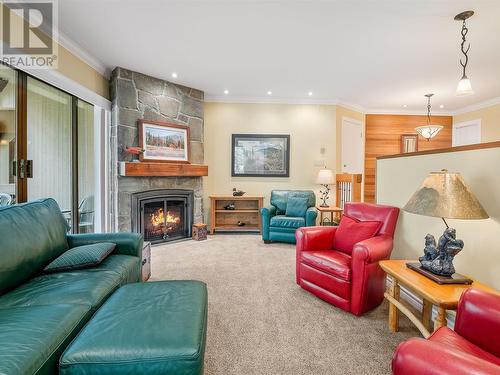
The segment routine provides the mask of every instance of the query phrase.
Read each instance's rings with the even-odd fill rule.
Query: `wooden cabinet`
[[[260,210],[263,206],[263,197],[253,196],[243,196],[239,197],[229,196],[210,196],[210,233],[213,234],[217,231],[251,231],[259,233],[261,232]],[[235,205],[233,210],[224,208],[232,203]],[[242,226],[238,226],[238,222],[245,224]]]

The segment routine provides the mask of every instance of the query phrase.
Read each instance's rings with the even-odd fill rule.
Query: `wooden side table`
[[[325,213],[329,213],[330,215],[330,222],[334,222],[334,218],[340,218],[342,215],[343,210],[341,208],[334,206],[323,207],[321,206],[316,206],[316,209],[319,211],[320,215],[320,225],[324,225],[324,217]]]
[[[409,318],[412,323],[416,326],[425,338],[429,337],[432,332],[443,326],[447,326],[446,310],[456,310],[460,297],[465,290],[471,287],[482,289],[491,293],[497,293],[496,291],[474,280],[471,285],[459,284],[445,284],[441,285],[413,270],[407,268],[406,263],[415,261],[401,260],[383,260],[378,263],[384,271],[392,277],[392,284],[389,291],[384,294],[389,303],[389,319],[388,317],[389,329],[393,332],[398,332],[399,317],[398,315],[400,311]],[[408,289],[423,300],[423,307],[420,320],[412,311],[403,304],[400,299],[400,287],[401,285]],[[437,316],[432,327],[431,323],[432,309],[434,304],[437,308]]]

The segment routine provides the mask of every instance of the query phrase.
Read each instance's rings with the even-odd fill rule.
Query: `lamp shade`
[[[484,209],[465,182],[460,173],[451,173],[444,170],[440,172],[432,172],[427,176],[419,190],[415,192],[403,209],[404,211],[420,215],[445,218],[470,220],[471,219],[485,219],[489,217]]]
[[[428,125],[420,126],[415,128],[415,131],[423,137],[429,140],[431,139],[439,133],[439,131],[443,129],[443,126],[441,125],[430,124]]]
[[[465,76],[459,81],[459,82],[457,86],[456,93],[457,96],[465,96],[474,94],[474,92],[471,85],[470,79]]]
[[[320,169],[318,173],[316,180],[317,185],[318,184],[325,185],[333,184],[335,181],[334,174],[333,176],[333,171],[329,169]]]

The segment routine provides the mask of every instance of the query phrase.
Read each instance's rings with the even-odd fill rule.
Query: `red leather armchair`
[[[500,374],[500,296],[491,294],[480,290],[471,288],[463,293],[459,302],[454,330],[443,327],[434,332],[427,340],[420,338],[412,338],[400,344],[394,354],[392,363],[393,375],[420,375],[487,375]]]
[[[351,252],[339,251],[333,248],[334,238],[338,227],[306,227],[298,229],[296,233],[296,281],[298,285],[324,300],[342,309],[350,312],[358,316],[378,306],[383,300],[386,287],[386,277],[385,273],[378,264],[378,260],[389,259],[393,246],[393,237],[400,209],[394,207],[363,203],[351,203],[345,203],[344,215],[360,221],[380,221],[382,225],[376,236],[355,244]]]

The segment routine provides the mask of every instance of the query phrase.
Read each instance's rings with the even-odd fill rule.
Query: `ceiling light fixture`
[[[407,108],[407,105],[405,104],[401,106],[404,108]]]
[[[470,80],[466,74],[466,67],[468,63],[468,56],[467,54],[470,48],[470,42],[465,49],[466,37],[468,30],[466,24],[466,20],[471,17],[475,13],[472,11],[465,11],[457,15],[453,18],[457,21],[463,21],[461,32],[462,39],[461,46],[461,51],[464,56],[464,60],[460,59],[460,65],[462,66],[463,70],[462,78],[460,80],[457,86],[456,95],[459,96],[465,96],[474,94],[471,84]]]
[[[444,107],[444,105],[442,104],[439,106],[442,110]]]
[[[272,91],[267,91],[267,95],[272,95]]]
[[[310,91],[309,93],[308,91],[308,96],[312,96],[313,94],[314,93]]]
[[[172,78],[177,78],[178,76],[176,72],[174,72],[171,74]]]
[[[229,90],[225,89],[224,92],[225,95],[228,95],[229,94]]]
[[[429,141],[438,134],[441,129],[443,129],[443,125],[431,124],[431,97],[435,94],[426,94],[425,97],[427,97],[427,125],[416,127],[415,130],[416,132]]]

